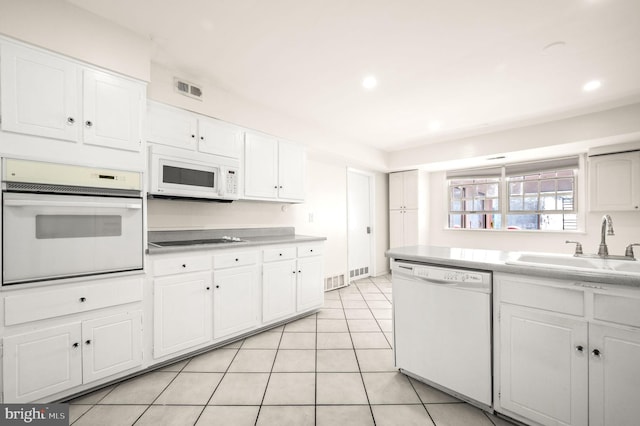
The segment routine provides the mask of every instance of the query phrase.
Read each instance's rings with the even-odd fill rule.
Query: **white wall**
[[[609,253],[623,255],[627,244],[640,241],[640,212],[606,212],[590,213],[586,214],[585,232],[571,233],[500,231],[478,230],[446,230],[447,216],[446,208],[447,204],[446,179],[444,172],[434,172],[430,174],[429,197],[430,209],[429,234],[429,244],[439,246],[520,251],[531,251],[572,254],[574,249],[574,244],[565,244],[565,240],[577,240],[583,243],[584,253],[597,253],[600,241],[601,221],[603,213],[610,213],[613,221],[616,235],[607,237],[607,243],[609,247]],[[579,195],[585,197],[583,185]]]
[[[108,69],[146,81],[150,80],[150,42],[141,36],[76,6],[61,0],[0,0],[0,33],[7,36]]]

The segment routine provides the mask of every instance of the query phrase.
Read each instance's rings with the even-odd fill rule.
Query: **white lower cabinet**
[[[322,285],[323,281],[323,258],[320,256],[312,257],[297,259],[297,311],[299,312],[314,308],[320,308],[324,302],[324,290]]]
[[[587,425],[588,384],[587,323],[584,321],[517,306],[503,304],[501,308],[500,333],[501,342],[500,351],[500,387],[502,407],[512,412],[542,424],[573,425]]]
[[[640,418],[640,398],[638,393],[640,389],[640,331],[619,327],[605,326],[590,324],[589,329],[590,358],[589,367],[589,425],[593,426],[612,425],[630,425],[637,424]]]
[[[263,264],[263,296],[262,319],[265,323],[290,316],[294,314],[296,310],[296,260],[277,261]]]
[[[259,287],[258,266],[251,266],[214,270],[214,292],[213,299],[214,303],[213,332],[214,339],[216,339],[256,327],[259,323],[259,310],[258,306],[259,296]]]
[[[11,336],[4,338],[3,370],[4,374],[4,402],[29,402],[139,366],[142,362],[141,338],[142,334],[141,311],[133,311],[59,326]]]
[[[212,275],[210,271],[187,273],[154,279],[154,357],[157,358],[211,341],[212,335]],[[189,263],[185,261],[184,265],[187,269]],[[177,260],[182,263],[182,258]]]
[[[526,423],[549,425],[587,425],[612,426],[636,424],[640,414],[640,401],[638,394],[640,383],[640,288],[600,284],[585,284],[503,274],[496,274],[495,289],[498,319],[494,336],[497,377],[496,410]]]

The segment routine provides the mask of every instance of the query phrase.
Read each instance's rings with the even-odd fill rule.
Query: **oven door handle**
[[[132,203],[111,203],[89,202],[72,202],[50,201],[28,200],[5,200],[4,205],[8,207],[61,207],[94,208],[103,208],[126,209],[141,209],[143,205]]]

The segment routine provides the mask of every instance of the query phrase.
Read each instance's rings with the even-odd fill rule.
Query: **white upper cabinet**
[[[241,148],[243,131],[240,127],[217,120],[211,119],[206,119],[200,118],[198,122],[199,137],[198,144],[199,150],[202,152],[234,158],[239,158],[241,153]]]
[[[95,70],[64,58],[38,50],[3,42],[1,54],[1,94],[0,103],[2,118],[2,130],[38,136],[132,151],[141,151],[141,121],[146,92],[144,83]]]
[[[419,184],[419,174],[418,170],[412,170],[408,171],[391,173],[389,176],[389,205],[391,210],[402,209],[417,209],[419,205],[419,195],[420,191]]]
[[[299,202],[304,201],[305,193],[305,183],[306,155],[304,147],[292,143],[281,141],[269,136],[252,133],[245,133],[245,198],[266,200]]]
[[[178,109],[154,102],[148,102],[148,129],[147,136],[149,141],[166,145],[193,150],[195,150],[197,145],[197,119],[195,115],[183,110]]]
[[[279,199],[294,201],[305,199],[305,170],[306,156],[305,149],[300,145],[282,141],[279,141],[278,148],[278,156],[279,160],[278,165],[278,175],[279,179],[278,192]]]
[[[590,211],[640,211],[640,151],[594,156],[589,158]]]
[[[28,134],[77,142],[80,136],[81,120],[78,102],[78,86],[77,68],[75,64],[41,52],[9,44],[2,44],[1,48],[0,73],[2,130]]]
[[[141,146],[141,115],[143,102],[145,98],[144,88],[138,83],[113,76],[102,72],[90,70],[84,70],[84,85],[83,114],[84,142],[89,144],[134,151],[139,151]]]
[[[154,102],[148,102],[148,141],[201,152],[216,155],[234,158],[240,158],[244,129],[238,126],[208,117],[199,115],[177,108]]]

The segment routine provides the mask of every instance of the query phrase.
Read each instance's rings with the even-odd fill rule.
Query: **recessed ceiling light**
[[[370,75],[366,76],[362,82],[363,87],[366,89],[370,90],[376,87],[377,85],[377,80],[374,76]]]
[[[429,131],[434,132],[435,132],[441,129],[442,125],[442,123],[438,121],[432,121],[428,123],[428,127]]]
[[[597,89],[601,87],[601,81],[597,80],[593,80],[583,85],[582,89],[587,92],[596,90]]]

